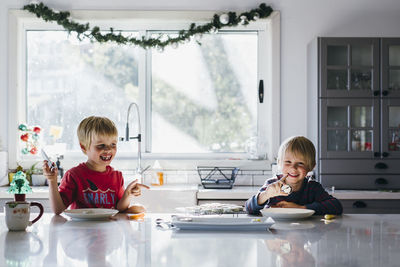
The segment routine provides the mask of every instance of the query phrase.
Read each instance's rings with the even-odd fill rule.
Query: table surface
[[[197,231],[158,229],[155,223],[156,218],[170,219],[171,214],[147,214],[144,221],[128,220],[126,214],[117,214],[115,219],[103,221],[74,221],[65,215],[59,216],[47,213],[36,223],[23,231],[16,232],[8,231],[5,223],[4,212],[0,216],[0,266],[166,266],[170,267],[187,266],[338,266],[398,266],[400,259],[400,215],[347,214],[338,217],[328,224],[320,215],[301,220],[276,221],[269,231],[255,232],[235,231]]]

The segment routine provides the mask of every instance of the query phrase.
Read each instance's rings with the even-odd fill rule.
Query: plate
[[[287,208],[268,208],[261,210],[261,212],[265,217],[271,217],[275,219],[297,219],[306,218],[311,216],[316,212],[313,210],[307,209]]]
[[[273,219],[269,218],[249,216],[248,215],[240,216],[236,215],[232,216],[214,215],[212,216],[173,216],[171,224],[175,229],[182,230],[216,230],[229,231],[233,230],[248,231],[265,231],[276,222]]]
[[[112,209],[92,208],[87,208],[83,209],[76,209],[68,210],[64,211],[65,214],[73,219],[80,220],[104,220],[109,218],[119,212],[117,211],[119,210]]]

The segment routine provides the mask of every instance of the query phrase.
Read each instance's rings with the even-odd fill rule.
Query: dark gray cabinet
[[[318,167],[320,182],[327,187],[334,186],[338,189],[400,189],[400,38],[318,38],[319,81],[318,104],[319,123],[318,128],[319,156]]]

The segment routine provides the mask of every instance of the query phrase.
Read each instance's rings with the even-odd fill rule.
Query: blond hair
[[[87,149],[90,147],[92,141],[95,136],[118,136],[118,131],[114,123],[109,119],[105,117],[90,116],[81,121],[78,127],[77,132],[78,138],[80,143]]]
[[[312,171],[316,164],[315,158],[316,154],[315,146],[313,144],[310,140],[303,136],[294,136],[285,140],[281,145],[278,152],[278,162],[282,163],[285,153],[289,152],[293,154],[294,156],[302,158],[308,171]]]

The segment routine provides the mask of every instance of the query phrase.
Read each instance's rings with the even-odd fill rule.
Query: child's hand
[[[282,186],[285,185],[285,182],[287,175],[286,175],[279,180],[269,185],[268,186],[265,191],[261,192],[258,197],[258,204],[260,204],[264,203],[269,199],[276,196],[288,196],[288,193],[283,192],[282,190]]]
[[[125,194],[127,194],[127,196],[140,196],[141,194],[141,187],[148,189],[150,189],[150,187],[146,185],[138,183],[138,180],[136,179],[129,184],[125,190]]]
[[[299,205],[293,202],[283,201],[278,202],[276,205],[275,205],[272,207],[287,208],[301,208],[305,209],[307,207],[300,205]]]
[[[48,179],[49,182],[57,182],[58,171],[57,167],[53,164],[52,170],[51,171],[47,163],[47,160],[45,160],[43,161],[43,165],[42,167],[44,176]]]
[[[287,175],[274,183],[270,184],[265,191],[268,197],[268,199],[273,197],[280,196],[288,196],[288,193],[286,193],[282,190],[282,186],[286,184],[285,182],[287,177]]]

